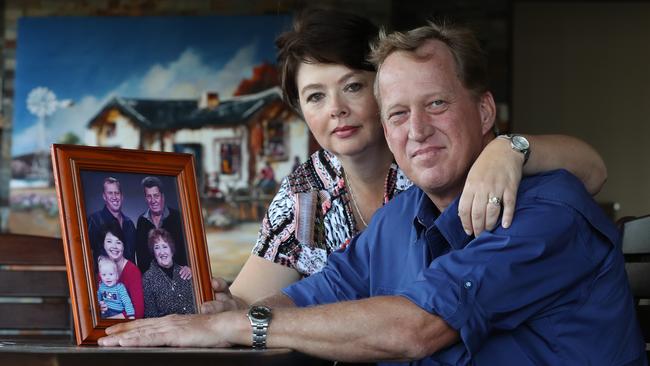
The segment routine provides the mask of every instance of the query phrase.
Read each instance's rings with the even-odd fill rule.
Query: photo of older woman
[[[135,311],[135,318],[138,319],[144,317],[144,304],[142,278],[141,272],[135,264],[124,257],[124,235],[122,230],[117,223],[109,222],[101,227],[101,235],[105,239],[100,251],[100,255],[108,258],[116,264],[118,275],[118,282],[122,283],[126,289],[134,307]],[[102,313],[106,312],[108,308],[107,304],[103,301],[99,301],[100,307]],[[125,314],[118,314],[115,318],[125,318]]]
[[[191,280],[181,278],[180,274],[181,266],[174,262],[174,256],[176,249],[175,244],[169,232],[161,228],[150,230],[148,237],[148,247],[153,256],[149,269],[143,274],[143,284],[145,304],[145,318],[158,317],[170,314],[186,314],[195,312],[195,306]]]

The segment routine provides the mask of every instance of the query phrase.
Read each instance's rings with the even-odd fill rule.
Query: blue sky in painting
[[[112,96],[166,99],[196,99],[204,90],[217,90],[224,99],[230,96],[241,80],[251,76],[252,68],[263,62],[275,62],[274,38],[290,26],[290,18],[285,16],[212,16],[204,17],[61,17],[23,18],[19,20],[17,45],[12,152],[13,156],[35,151],[40,144],[34,138],[38,118],[26,109],[27,94],[36,87],[43,86],[53,91],[59,100],[70,99],[75,103],[72,107],[58,110],[46,120],[46,135],[48,142],[56,142],[65,132],[74,132],[83,139],[86,132],[86,124]]]

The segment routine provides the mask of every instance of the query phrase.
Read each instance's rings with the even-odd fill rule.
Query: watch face
[[[514,147],[520,151],[523,151],[529,149],[529,144],[528,140],[524,137],[522,136],[516,135],[514,136],[513,136],[511,141]]]
[[[251,317],[252,318],[258,320],[265,320],[269,318],[270,318],[271,313],[271,309],[265,306],[256,306],[252,307],[249,313]]]

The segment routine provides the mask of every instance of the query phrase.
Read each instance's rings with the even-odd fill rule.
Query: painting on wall
[[[12,135],[9,232],[52,236],[61,236],[49,152],[50,144],[55,143],[192,153],[195,159],[198,182],[211,257],[224,264],[214,264],[214,274],[232,278],[254,244],[261,219],[278,183],[267,185],[269,175],[277,180],[291,172],[295,159],[303,161],[308,157],[309,133],[301,118],[282,101],[275,62],[274,38],[291,25],[289,16],[207,16],[203,17],[26,17],[19,19],[16,55],[15,87]]]

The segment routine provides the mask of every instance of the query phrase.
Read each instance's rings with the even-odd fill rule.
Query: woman
[[[373,90],[375,69],[367,60],[370,44],[379,31],[372,23],[361,17],[334,11],[316,10],[304,14],[294,25],[294,29],[281,35],[276,42],[284,99],[302,114],[312,133],[323,149],[317,152],[284,180],[265,217],[253,252],[230,288],[232,297],[223,279],[215,279],[212,286],[217,293],[215,302],[204,304],[203,312],[220,311],[227,308],[242,307],[276,292],[291,283],[321,270],[331,252],[337,250],[367,226],[376,210],[411,185],[394,161],[385,141]],[[499,210],[488,209],[488,197],[502,197],[504,206],[502,225],[508,227],[512,219],[517,188],[522,175],[562,168],[567,169],[580,178],[591,193],[596,193],[604,182],[606,174],[604,164],[596,152],[583,142],[567,136],[529,136],[532,152],[525,166],[523,154],[512,151],[509,141],[497,138],[486,147],[470,171],[458,209],[466,231],[478,235],[485,229],[493,228],[499,217]]]
[[[135,310],[135,318],[139,319],[144,317],[144,303],[142,281],[142,276],[140,271],[136,265],[124,257],[124,237],[121,228],[114,223],[108,223],[103,226],[101,231],[104,238],[104,243],[100,255],[107,257],[116,264],[118,273],[118,281],[125,286],[132,303]],[[103,313],[107,310],[107,305],[100,301],[100,306]]]
[[[148,270],[144,273],[143,280],[145,307],[145,318],[158,317],[170,314],[187,314],[195,312],[194,300],[191,280],[181,278],[180,273],[181,267],[173,261],[176,248],[170,233],[163,228],[150,230],[148,238],[148,247],[154,258]]]

